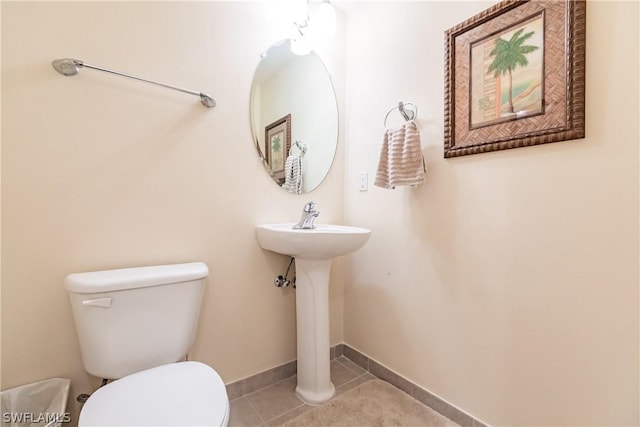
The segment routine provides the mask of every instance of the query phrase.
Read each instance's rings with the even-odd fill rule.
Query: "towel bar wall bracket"
[[[202,92],[189,90],[182,88],[137,77],[120,72],[88,64],[81,60],[68,58],[52,60],[52,66],[56,71],[65,76],[73,76],[79,73],[80,68],[88,68],[101,71],[135,80],[144,82],[171,89],[185,93],[198,96],[202,104],[208,108],[212,108],[216,106],[216,102],[214,98],[207,94]]]

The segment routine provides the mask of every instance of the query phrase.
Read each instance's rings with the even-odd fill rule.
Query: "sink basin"
[[[282,223],[280,224],[269,224],[256,226],[257,239],[261,247],[268,250],[297,258],[314,259],[312,260],[330,259],[348,254],[362,247],[370,237],[371,231],[364,228],[348,226],[323,224],[316,224],[316,229],[292,229],[294,223]]]
[[[348,226],[317,224],[315,229],[292,229],[294,223],[256,225],[257,240],[263,249],[295,257],[296,285],[297,368],[297,379],[296,394],[305,402],[312,405],[319,405],[329,400],[335,393],[335,388],[330,379],[329,304],[328,290],[331,264],[334,257],[345,255],[362,247],[370,237],[370,229]]]

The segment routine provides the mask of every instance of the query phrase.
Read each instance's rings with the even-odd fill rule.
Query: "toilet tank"
[[[183,360],[194,341],[208,269],[204,263],[177,264],[71,274],[65,278],[65,287],[69,294],[84,366],[87,372],[99,378],[116,379],[146,369]]]

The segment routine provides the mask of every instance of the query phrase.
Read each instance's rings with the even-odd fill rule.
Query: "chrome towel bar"
[[[108,69],[85,63],[84,61],[68,58],[52,60],[52,67],[61,74],[65,76],[73,76],[79,73],[79,69],[83,67],[105,72],[135,80],[160,86],[193,95],[199,96],[201,103],[208,108],[212,108],[216,106],[216,101],[210,95],[200,92],[177,87],[171,85],[160,83],[137,77],[120,72]]]

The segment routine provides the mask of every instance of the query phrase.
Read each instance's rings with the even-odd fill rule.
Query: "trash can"
[[[18,427],[29,426],[58,427],[65,423],[70,422],[70,414],[66,411],[67,401],[71,380],[62,378],[53,378],[17,387],[0,392],[2,416],[1,423],[2,427]]]

